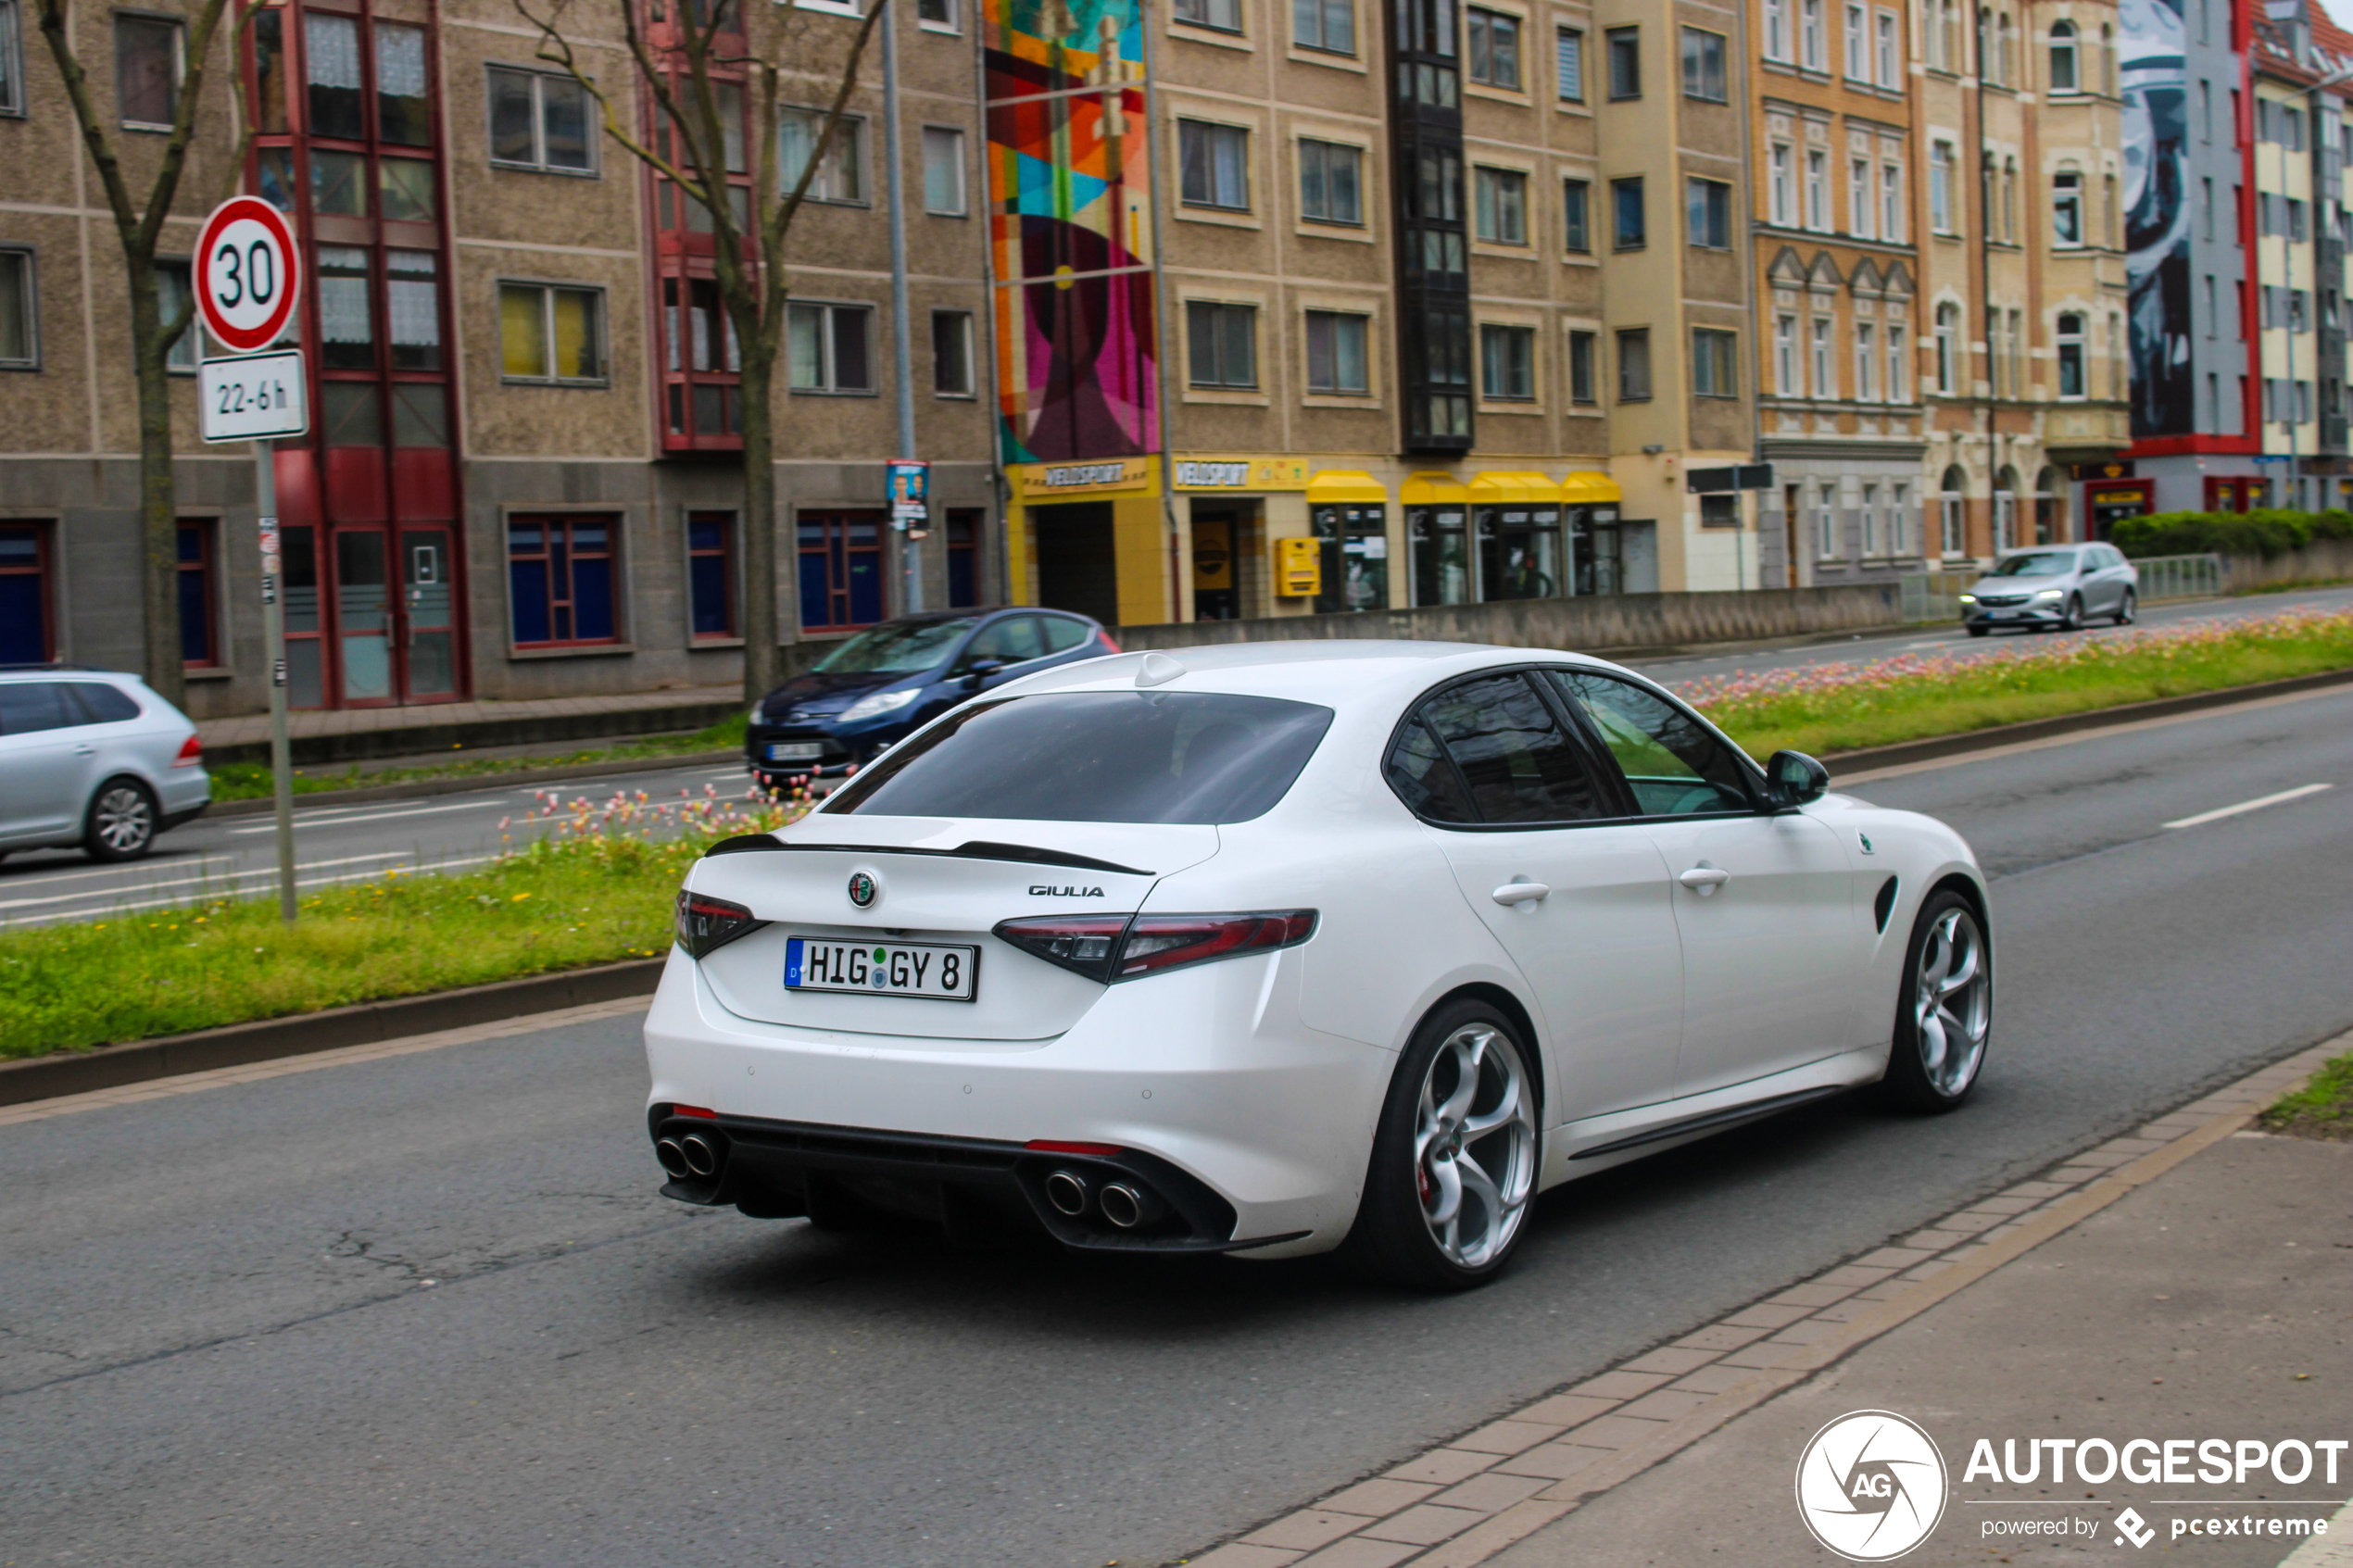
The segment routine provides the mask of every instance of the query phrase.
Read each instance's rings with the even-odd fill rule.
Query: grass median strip
[[[610,762],[661,759],[722,750],[740,752],[745,743],[746,716],[739,714],[696,733],[648,737],[626,743],[564,753],[500,758],[462,758],[419,766],[365,769],[357,764],[343,770],[294,769],[293,792],[298,796],[380,785],[456,778],[484,777]],[[271,771],[266,762],[235,762],[208,767],[216,801],[265,798],[271,794]]]
[[[1981,649],[1700,679],[1681,686],[1681,694],[1760,759],[1782,747],[1822,756],[2353,667],[2353,612],[2289,611],[2260,618],[2070,637],[2055,643],[2030,635]]]
[[[2258,1116],[2258,1124],[2270,1131],[2308,1137],[2338,1140],[2353,1139],[2353,1053],[2329,1060],[2304,1086],[2280,1098]]]

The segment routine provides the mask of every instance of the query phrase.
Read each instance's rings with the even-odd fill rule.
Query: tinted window
[[[1214,694],[1113,692],[1053,694],[966,707],[885,756],[835,797],[824,810],[915,816],[962,816],[1040,821],[1213,824],[1247,821],[1265,813],[1282,797],[1319,743],[1334,715],[1326,707],[1270,698]]]
[[[63,686],[56,682],[0,684],[0,734],[15,734],[59,728],[83,721],[77,713],[69,713],[63,699]]]
[[[1527,679],[1516,673],[1476,680],[1442,691],[1424,703],[1420,716],[1445,746],[1467,784],[1478,819],[1489,823],[1561,822],[1605,815],[1575,742]]]
[[[65,686],[82,715],[81,721],[91,723],[107,723],[136,719],[140,714],[140,708],[134,699],[112,685],[93,682],[75,682]]]
[[[1689,711],[1643,688],[1610,677],[1580,671],[1554,671],[1550,673],[1558,687],[1592,721],[1627,779],[1640,810],[1646,815],[1678,815],[1752,809],[1742,766],[1731,750]]]
[[[1066,617],[1050,616],[1041,619],[1049,652],[1058,654],[1075,648],[1093,637],[1093,629],[1086,623]]]
[[[1001,665],[1013,665],[1043,657],[1046,650],[1037,617],[1024,615],[1006,618],[988,625],[975,636],[959,660],[959,668],[967,668],[985,660],[993,660]]]
[[[1393,746],[1386,771],[1392,788],[1411,809],[1427,820],[1450,822],[1476,822],[1478,819],[1460,775],[1428,731],[1417,720],[1408,724]]]
[[[1988,576],[2030,576],[2064,574],[2076,569],[2077,558],[2074,551],[2045,551],[2025,553],[2007,558],[1998,562]]]
[[[893,622],[871,628],[849,639],[814,668],[821,671],[846,673],[912,673],[933,667],[974,623],[972,617],[940,621]]]

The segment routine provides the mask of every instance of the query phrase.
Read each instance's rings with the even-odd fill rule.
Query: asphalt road
[[[352,805],[297,805],[297,884],[307,888],[376,876],[394,867],[437,871],[474,865],[540,830],[522,820],[544,790],[600,803],[618,794],[643,790],[656,799],[675,800],[683,790],[699,797],[707,785],[740,797],[749,785],[742,766],[698,764],[552,785],[485,787],[482,791]],[[75,849],[19,852],[0,864],[0,925],[97,918],[120,910],[162,907],[223,892],[265,893],[275,886],[275,839],[271,819],[264,815],[199,820],[161,837],[150,858],[126,866],[99,867]],[[1956,629],[1906,631],[1797,646],[1735,648],[1707,655],[1628,660],[1655,678],[1675,684],[1705,676],[1882,658],[1920,650],[1986,646]],[[2353,607],[2353,587],[2156,608],[2143,612],[2146,625],[2264,614],[2296,606]]]
[[[1981,1095],[1960,1114],[1922,1122],[1843,1098],[1587,1180],[1546,1198],[1514,1273],[1480,1293],[1430,1299],[1366,1287],[1323,1262],[1129,1262],[951,1250],[925,1236],[845,1238],[665,1203],[642,1134],[643,1066],[625,1018],[0,1127],[0,1563],[142,1565],[791,1564],[798,1568],[1074,1568],[1160,1563],[1873,1245],[2223,1080],[2353,1024],[2353,693],[2334,692],[1909,772],[1860,785],[1867,798],[1939,811],[1969,834],[1994,876],[2000,1018]],[[2331,789],[2187,826],[2163,825],[2320,783]]]

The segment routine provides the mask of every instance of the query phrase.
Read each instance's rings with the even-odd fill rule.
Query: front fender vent
[[[1892,874],[1885,881],[1876,896],[1874,906],[1876,930],[1883,935],[1887,929],[1895,903],[1899,879]]]

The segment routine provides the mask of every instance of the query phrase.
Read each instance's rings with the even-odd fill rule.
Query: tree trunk
[[[153,268],[133,261],[128,266],[140,448],[139,474],[145,681],[160,696],[184,710],[185,681],[179,605],[179,558],[170,394],[157,290]]]
[[[744,615],[744,694],[747,704],[756,703],[778,684],[779,661],[777,529],[773,457],[773,411],[770,395],[774,356],[753,352],[742,356],[739,384],[744,473],[741,525]]]

